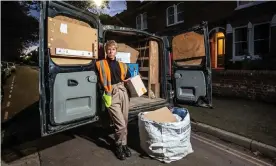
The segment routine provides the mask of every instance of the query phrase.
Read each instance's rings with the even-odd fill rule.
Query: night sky
[[[111,9],[103,9],[103,12],[110,15],[111,16],[117,15],[116,14],[121,12],[126,9],[126,2],[125,0],[117,1],[111,0],[109,4],[110,8]],[[31,10],[30,13],[32,16],[38,19],[39,19],[39,12],[34,10]],[[36,45],[32,46],[31,46],[27,49],[23,52],[28,52],[33,50],[37,47],[38,43]]]
[[[103,9],[103,12],[110,15],[111,16],[117,15],[116,14],[121,12],[126,9],[126,2],[125,0],[117,1],[111,0],[109,4],[110,8],[111,9]],[[31,15],[37,18],[39,18],[39,12],[32,10],[31,13]]]

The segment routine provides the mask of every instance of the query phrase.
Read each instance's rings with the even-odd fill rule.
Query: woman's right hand
[[[131,79],[129,78],[125,80],[122,81],[126,83],[127,82]]]

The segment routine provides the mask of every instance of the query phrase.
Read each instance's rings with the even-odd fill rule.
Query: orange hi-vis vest
[[[111,78],[111,74],[109,66],[108,61],[104,59],[96,62],[96,66],[99,72],[100,81],[104,88],[106,95],[112,96],[111,95],[112,89]],[[121,80],[125,80],[125,79],[127,72],[127,65],[121,62],[118,62],[120,67],[121,73]]]

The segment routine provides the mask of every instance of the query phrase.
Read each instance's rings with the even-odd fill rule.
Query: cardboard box
[[[172,113],[167,107],[163,107],[163,108],[158,109],[154,111],[149,112],[144,115],[144,118],[150,120],[160,123],[177,122],[177,119],[176,118]]]
[[[141,78],[140,75],[137,75],[131,78],[130,79],[127,83],[127,86],[130,92],[131,97],[139,97],[143,95],[147,92],[147,90],[143,83]]]
[[[126,63],[130,63],[131,59],[130,61],[131,57],[130,59],[131,55],[132,54],[125,52],[117,52],[116,56],[116,60],[120,62]]]
[[[57,18],[52,18],[48,17],[48,47],[49,45],[51,55],[62,57],[69,57],[90,59],[98,59],[98,30],[93,28],[89,27],[83,23],[77,20],[71,19],[67,17]],[[67,49],[72,52],[72,55],[64,54],[58,54],[58,52],[56,52],[56,48]],[[81,56],[78,54],[84,53],[86,52],[91,53],[87,56]],[[91,62],[91,60],[90,61],[87,62]]]
[[[127,63],[136,63],[139,55],[139,51],[138,51],[135,49],[123,43],[118,43],[118,48],[117,52],[128,53],[131,55],[128,57],[126,57],[130,59],[128,61],[130,62],[124,62]]]

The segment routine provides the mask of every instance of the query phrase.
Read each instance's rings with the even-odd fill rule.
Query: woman
[[[105,50],[108,58],[96,62],[96,66],[98,71],[101,85],[104,87],[104,91],[103,100],[113,122],[115,127],[115,153],[118,158],[122,160],[126,159],[126,157],[130,157],[131,153],[127,146],[127,129],[129,106],[129,99],[128,95],[127,90],[124,85],[124,81],[125,83],[130,78],[130,74],[127,68],[127,65],[121,62],[116,61],[117,47],[117,43],[113,40],[107,42],[105,46]]]

